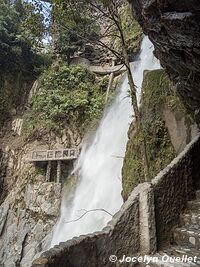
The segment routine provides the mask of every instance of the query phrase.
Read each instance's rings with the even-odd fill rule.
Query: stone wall
[[[142,245],[142,240],[144,240],[144,236],[139,234],[142,231],[149,232],[148,223],[154,221],[154,209],[148,210],[148,206],[146,201],[148,198],[148,204],[153,199],[151,186],[146,183],[134,189],[129,199],[124,204],[119,212],[115,214],[113,218],[103,230],[103,231],[84,236],[79,237],[63,243],[58,246],[56,246],[48,251],[43,253],[39,259],[35,260],[32,266],[36,267],[40,266],[44,267],[49,266],[53,267],[66,266],[82,267],[83,266],[114,266],[109,260],[110,255],[117,255],[118,258],[122,258],[124,254],[130,255],[139,252]],[[156,250],[155,237],[155,230],[153,227],[153,223],[151,223],[152,227],[151,232],[146,234],[151,237],[151,243],[146,242],[146,246],[142,249],[147,250],[151,249]],[[149,213],[146,213],[147,209]]]
[[[170,231],[174,227],[179,223],[179,215],[183,210],[186,204],[187,200],[191,200],[194,195],[194,191],[200,188],[199,184],[200,164],[197,162],[200,162],[200,156],[198,152],[200,148],[200,140],[197,136],[185,149],[179,156],[172,161],[170,165],[169,165],[153,179],[152,183],[154,190],[155,211],[156,223],[157,239],[159,248],[161,246],[170,239]]]
[[[200,136],[197,136],[184,150],[176,159],[155,177],[151,184],[147,183],[141,184],[135,188],[128,199],[124,204],[118,213],[114,216],[112,220],[103,231],[88,235],[79,237],[63,243],[43,253],[40,258],[34,261],[32,267],[54,267],[65,266],[69,267],[94,266],[114,266],[109,260],[109,255],[116,255],[120,258],[124,255],[136,256],[138,254],[145,254],[155,252],[158,243],[158,249],[170,239],[170,231],[179,223],[179,216],[185,206],[188,199],[192,199],[195,190],[199,182],[200,164],[196,164],[200,161],[200,156],[198,153],[200,146]],[[128,266],[136,266],[129,263]]]

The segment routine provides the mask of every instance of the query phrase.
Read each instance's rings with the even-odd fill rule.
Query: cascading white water
[[[117,95],[111,106],[107,108],[96,132],[92,139],[91,143],[84,142],[81,154],[77,162],[76,169],[80,178],[73,197],[73,201],[69,201],[64,193],[61,206],[61,214],[58,222],[55,228],[51,246],[58,244],[60,242],[65,241],[75,236],[101,230],[112,217],[104,211],[114,214],[119,210],[122,203],[121,190],[122,192],[121,172],[126,145],[128,139],[127,134],[131,120],[133,119],[133,109],[131,105],[131,101],[128,93],[129,89],[127,77],[125,77],[120,87]],[[147,37],[144,37],[141,47],[140,57],[138,61],[132,64],[132,69],[135,83],[138,89],[138,99],[140,99],[141,91],[141,86],[143,78],[143,71],[147,69],[152,70],[160,67],[159,62],[153,57],[153,46]],[[90,211],[81,218],[76,221],[85,211]]]

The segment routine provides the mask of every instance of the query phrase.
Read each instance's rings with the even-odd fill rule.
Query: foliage
[[[26,98],[32,82],[36,79],[38,75],[47,65],[51,64],[52,56],[47,50],[38,52],[39,42],[41,45],[43,33],[43,27],[42,16],[37,9],[37,7],[30,3],[19,0],[14,1],[0,0],[0,79],[0,126],[2,127],[4,122],[10,117],[10,110],[18,107],[22,104]],[[34,20],[34,26],[31,24]]]
[[[37,31],[37,22],[41,27],[41,14],[36,15],[34,9],[28,11],[29,17],[33,16],[37,16],[38,19],[35,19],[35,25],[30,26],[31,28],[26,27],[26,32],[23,23],[27,20],[27,16],[26,8],[30,7],[30,4],[22,4],[21,0],[18,0],[12,4],[7,0],[0,0],[0,55],[1,59],[0,66],[0,71],[4,73],[16,72],[18,71],[26,73],[34,73],[34,66],[37,66],[40,59],[32,49],[33,41],[34,40],[41,38],[41,37]]]
[[[82,66],[73,66],[69,67],[64,64],[58,64],[45,71],[41,78],[39,92],[31,101],[31,112],[27,115],[26,122],[26,128],[29,132],[44,128],[54,130],[59,130],[59,131],[67,125],[76,126],[83,130],[84,130],[86,126],[99,117],[102,111],[104,102],[104,96],[99,86],[95,85],[95,75]]]
[[[163,70],[157,70],[155,71],[146,72],[143,84],[143,91],[142,104],[140,110],[142,123],[140,129],[136,132],[133,124],[130,130],[129,135],[130,138],[124,163],[123,172],[123,192],[124,198],[127,198],[130,193],[133,189],[139,183],[144,181],[142,157],[140,150],[141,139],[144,133],[146,140],[147,154],[150,168],[149,169],[151,179],[162,169],[167,166],[176,155],[163,119],[162,112],[162,108],[164,104],[168,105],[172,110],[178,107],[182,109],[182,105],[175,94],[173,87]]]
[[[32,47],[37,50],[40,46],[43,47],[42,40],[44,36],[45,32],[44,16],[42,12],[40,11],[43,11],[41,6],[38,3],[37,5],[29,2],[24,2],[22,5],[21,0],[17,0],[15,4],[15,7],[20,17],[19,34],[19,38],[20,38],[26,42]],[[18,8],[17,9],[18,6],[19,5],[22,7]],[[17,4],[17,2],[20,2],[18,5]]]
[[[70,58],[76,52],[83,51],[86,44],[89,43],[103,47],[110,51],[113,55],[118,57],[123,62],[122,48],[125,44],[127,50],[131,53],[135,53],[135,49],[138,48],[142,31],[137,22],[132,17],[129,4],[125,0],[111,1],[105,1],[101,0],[95,1],[90,0],[82,1],[84,0],[78,1],[70,0],[66,2],[62,0],[54,0],[52,6],[52,21],[53,37],[56,50],[65,60],[66,58],[69,64]]]
[[[81,0],[77,1],[67,1],[54,0],[52,6],[52,33],[55,43],[55,49],[64,60],[65,58],[69,64],[70,62],[70,57],[74,55],[74,53],[79,51],[84,48],[85,45],[90,39],[95,38],[99,29],[95,21],[92,16],[91,11],[88,6],[86,1]]]

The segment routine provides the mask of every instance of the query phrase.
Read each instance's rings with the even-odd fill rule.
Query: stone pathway
[[[146,265],[146,267],[185,267],[200,266],[200,191],[196,191],[196,199],[192,201],[189,201],[187,205],[187,209],[185,213],[181,215],[181,227],[175,229],[173,233],[173,238],[174,242],[173,246],[170,247],[162,251],[157,253],[154,257],[158,257],[158,262],[154,263],[150,263],[149,265]],[[196,257],[195,262],[185,263],[178,263],[162,262],[164,255],[166,259],[167,256],[174,258],[180,257],[181,258],[187,256],[192,258]]]

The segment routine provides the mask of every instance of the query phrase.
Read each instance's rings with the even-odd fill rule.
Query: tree
[[[19,20],[20,18],[19,31],[19,37],[21,38],[36,50],[36,51],[43,47],[43,39],[45,35],[46,29],[44,19],[44,15],[42,11],[42,6],[39,4],[35,5],[35,3],[25,2],[22,4],[21,0],[17,0],[15,3],[15,8],[18,12]]]
[[[10,72],[18,70],[28,72],[32,68],[32,64],[35,59],[34,51],[38,50],[37,49],[37,45],[39,40],[41,41],[43,33],[43,28],[41,20],[42,19],[42,15],[38,13],[37,16],[35,12],[35,7],[28,3],[24,3],[20,0],[18,0],[13,3],[7,0],[0,0],[0,58],[1,56],[0,69],[4,72],[8,71]],[[31,18],[31,16],[35,17],[34,22],[34,28],[31,22],[29,26],[25,27],[25,23]],[[40,31],[36,30],[37,28],[36,24],[40,27]]]
[[[91,10],[87,7],[89,7],[83,0],[77,1],[67,1],[53,0],[52,5],[52,33],[55,52],[56,51],[62,58],[66,59],[69,64],[72,55],[73,56],[75,52],[82,50],[89,39],[95,39],[96,34],[99,30],[97,25],[91,15]]]

